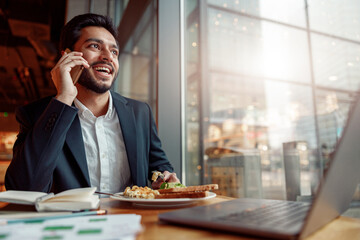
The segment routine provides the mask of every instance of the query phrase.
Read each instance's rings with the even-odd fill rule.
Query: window
[[[124,96],[146,102],[151,106],[154,116],[156,116],[156,70],[157,66],[156,61],[157,44],[156,46],[157,35],[156,1],[151,1],[131,35],[120,55],[119,62],[119,75],[115,86],[115,90]]]
[[[211,182],[220,184],[220,194],[237,197],[252,197],[295,200],[299,196],[313,194],[326,167],[328,158],[341,134],[346,121],[348,112],[355,95],[359,91],[360,67],[360,3],[354,0],[346,0],[346,4],[338,1],[268,0],[247,1],[243,0],[215,0],[199,1],[187,0],[184,5],[185,33],[184,37],[185,55],[185,115],[185,172],[187,185],[203,184]],[[297,162],[300,184],[289,185],[290,164]],[[289,192],[289,186],[294,188]]]

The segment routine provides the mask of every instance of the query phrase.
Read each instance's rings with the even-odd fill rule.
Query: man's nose
[[[110,50],[105,48],[106,49],[102,49],[101,54],[101,59],[105,61],[113,62],[113,57]]]

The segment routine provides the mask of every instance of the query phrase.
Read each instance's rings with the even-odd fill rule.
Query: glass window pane
[[[357,44],[315,34],[311,35],[313,53],[314,75],[316,85],[330,88],[356,91],[359,89],[360,77],[360,44]]]
[[[353,93],[346,93],[342,92],[321,90],[316,90],[317,113],[317,117],[319,129],[319,136],[320,144],[322,152],[322,156],[327,162],[329,159],[329,155],[335,148],[336,143],[340,139],[341,135],[346,123],[351,105],[354,100],[355,94]]]
[[[297,196],[314,194],[322,174],[327,165],[328,157],[342,133],[352,101],[359,88],[360,75],[359,64],[360,60],[359,45],[356,41],[330,37],[325,34],[310,32],[305,23],[306,10],[304,6],[305,1],[276,1],[208,0],[207,2],[197,1],[200,5],[189,4],[186,14],[185,56],[186,66],[186,139],[187,143],[186,156],[186,181],[192,184],[209,183],[218,183],[220,187],[219,194],[236,197],[253,197],[296,200]],[[292,160],[298,164],[296,170],[300,172],[298,181],[300,186],[294,196],[288,190],[289,164]],[[346,37],[354,35],[359,28],[348,27],[344,29],[353,32]],[[329,9],[333,19],[338,19],[337,13]],[[358,4],[346,0],[351,6]],[[285,8],[275,7],[278,3]],[[312,4],[316,1],[308,1]]]
[[[244,17],[215,9],[211,8],[208,11],[208,41],[209,67],[213,69],[218,69],[224,71],[243,74],[249,76],[258,77],[262,77],[300,82],[310,82],[309,53],[306,31],[286,27],[276,24]]]
[[[360,1],[356,0],[328,0],[324,1],[316,0],[308,0],[309,10],[309,16],[310,26],[311,30],[313,30],[357,41],[360,41]]]
[[[284,144],[291,143],[302,143],[299,155],[303,168],[308,169],[312,167],[313,172],[305,171],[302,187],[302,194],[309,194],[314,190],[318,180],[317,163],[317,147],[315,123],[311,87],[269,80],[259,80],[221,73],[211,72],[210,77],[208,106],[203,108],[209,108],[210,116],[204,132],[204,153],[206,157],[205,166],[205,181],[210,182],[217,182],[223,190],[219,193],[235,197],[259,197],[280,199],[284,198],[285,193],[284,172],[283,163],[284,159],[283,152]],[[251,169],[258,174],[261,170],[261,183],[255,184],[249,180],[235,178],[247,175],[236,165],[243,161],[256,162],[257,158],[261,164],[257,170]],[[235,181],[232,186],[224,186],[229,174],[234,174]],[[240,183],[254,186],[253,190],[245,190]],[[241,171],[235,173],[230,171]]]
[[[200,157],[201,156],[200,137],[200,96],[199,92],[201,79],[199,56],[199,28],[198,1],[188,0],[185,5],[185,10],[187,18],[185,33],[185,65],[186,63],[185,97],[186,101],[185,108],[186,113],[185,124],[185,134],[186,144],[185,158],[186,160],[185,165],[186,171],[185,169],[186,185],[197,185],[201,182],[202,172],[202,161]]]
[[[221,135],[216,131],[208,136],[224,137],[228,135],[232,137],[239,137],[238,141],[228,141],[222,144],[228,147],[255,148],[259,143],[264,144],[272,148],[281,148],[283,142],[303,140],[308,140],[310,148],[316,148],[315,126],[314,122],[313,113],[312,93],[310,87],[267,80],[265,81],[218,73],[212,73],[210,76],[211,81],[209,90],[211,94],[209,101],[210,113],[209,124],[215,123],[220,129]],[[250,134],[242,137],[244,129],[248,130],[250,126],[253,132],[257,125],[266,136],[262,135],[265,139],[259,138],[258,134]],[[239,136],[235,135],[239,132]]]
[[[156,116],[156,54],[157,48],[156,43],[157,31],[156,26],[157,26],[155,2],[153,1],[148,7],[134,31],[131,37],[127,43],[124,50],[120,53],[119,62],[119,74],[118,79],[115,83],[115,90],[124,96],[146,102],[151,106],[154,116]]]
[[[295,25],[302,27],[306,27],[306,21],[304,11],[304,1],[300,0],[236,0],[208,0],[208,4],[218,6],[227,9],[231,9],[231,11],[237,11],[244,14],[248,14],[263,18],[265,18],[285,23]]]

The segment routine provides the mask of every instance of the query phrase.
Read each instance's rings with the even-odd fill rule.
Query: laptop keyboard
[[[246,211],[236,212],[225,216],[217,217],[215,220],[219,222],[235,222],[242,223],[246,225],[268,227],[274,228],[275,227],[283,228],[292,226],[294,224],[301,222],[305,217],[310,205],[306,203],[300,202],[289,202],[285,201],[283,202],[277,202],[270,204],[265,205],[258,208],[245,210]]]

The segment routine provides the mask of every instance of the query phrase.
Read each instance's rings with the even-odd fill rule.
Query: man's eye
[[[118,56],[118,51],[117,50],[113,50],[112,53],[117,56]]]
[[[89,46],[95,48],[99,49],[99,45],[97,44],[92,44]]]

